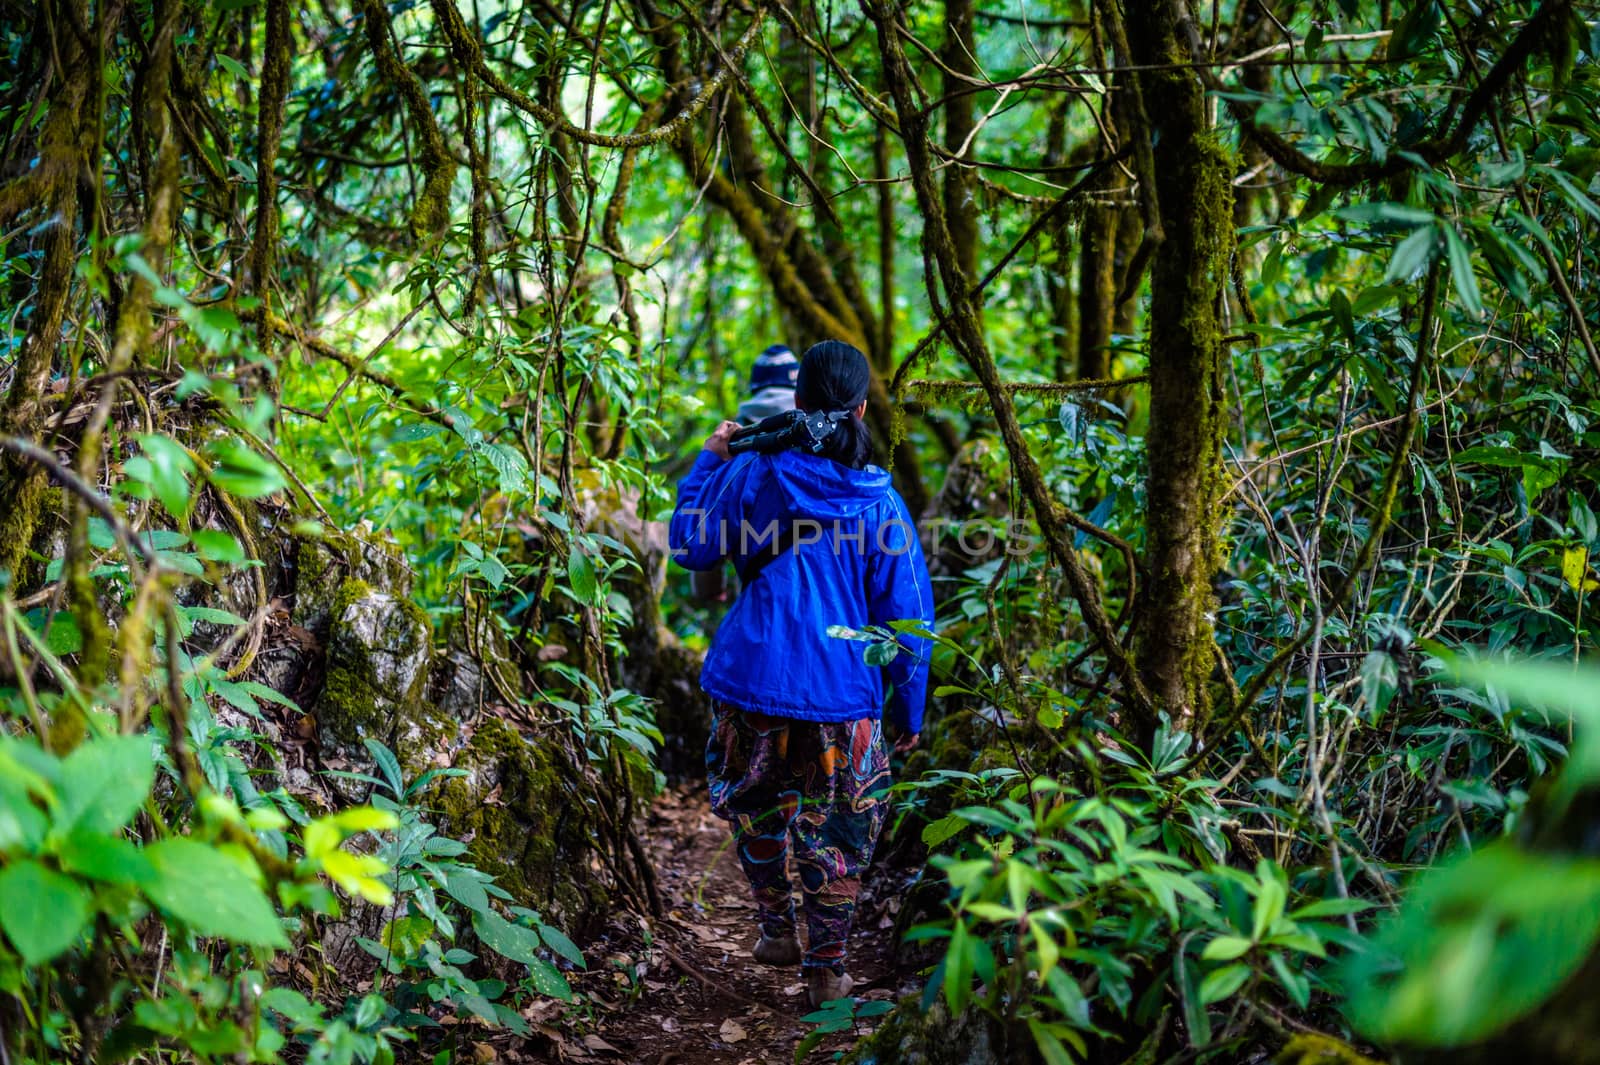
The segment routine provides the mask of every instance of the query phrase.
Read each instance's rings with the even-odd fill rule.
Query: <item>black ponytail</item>
[[[871,370],[864,355],[849,343],[828,339],[812,346],[803,354],[796,384],[796,405],[807,411],[849,411],[824,443],[819,453],[837,462],[855,469],[864,468],[872,459],[870,434],[866,425],[853,411],[867,398],[871,377]]]

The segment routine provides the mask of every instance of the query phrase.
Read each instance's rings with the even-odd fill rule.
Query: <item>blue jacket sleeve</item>
[[[714,569],[732,552],[737,540],[742,499],[751,464],[744,455],[726,462],[710,451],[701,451],[689,473],[678,483],[677,502],[669,524],[668,535],[672,558],[686,569],[698,571]]]
[[[873,549],[869,559],[869,623],[885,627],[896,621],[915,621],[922,630],[933,631],[934,620],[931,582],[914,522],[900,496],[891,490],[891,509],[880,528],[873,532]],[[891,713],[896,726],[905,733],[921,732],[932,644],[928,638],[908,633],[899,633],[900,652],[884,667],[893,689],[890,702]]]

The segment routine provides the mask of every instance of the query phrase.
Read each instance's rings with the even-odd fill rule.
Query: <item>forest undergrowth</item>
[[[1600,583],[1600,311],[1592,249],[1600,223],[1600,25],[1574,0],[850,2],[43,0],[0,12],[0,802],[0,1063],[631,1061],[1057,1063],[1600,1061],[1591,993],[1600,942],[1600,687],[1592,619]],[[757,351],[843,339],[872,365],[865,421],[920,529],[937,596],[926,731],[895,776],[854,942],[857,994],[811,1011],[794,975],[750,963],[751,906],[702,786],[710,704],[697,686],[702,655],[727,605],[672,563],[663,522],[702,439],[744,399]],[[900,627],[828,630],[877,665],[900,655]]]

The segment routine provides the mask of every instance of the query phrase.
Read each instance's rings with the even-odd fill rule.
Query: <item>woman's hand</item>
[[[723,421],[706,440],[703,447],[725,461],[730,459],[731,455],[728,449],[728,443],[733,434],[741,427],[738,423],[731,421]]]
[[[920,733],[901,734],[892,747],[895,754],[908,754],[918,746],[920,738]]]

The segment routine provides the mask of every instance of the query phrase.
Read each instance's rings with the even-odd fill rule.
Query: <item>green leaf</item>
[[[957,920],[945,956],[943,990],[953,1014],[958,1015],[964,1010],[970,993],[976,947],[965,923]]]
[[[251,76],[248,70],[234,58],[225,54],[218,53],[216,57],[218,64],[236,78],[243,82],[251,82]]]
[[[141,449],[149,463],[150,483],[156,496],[170,513],[181,521],[187,517],[190,504],[190,488],[189,479],[195,468],[194,462],[182,446],[168,437],[160,434],[143,434],[138,437]]]
[[[240,544],[232,535],[217,530],[201,529],[193,532],[193,542],[201,558],[222,563],[240,563],[245,561],[246,555]]]
[[[391,952],[403,958],[412,958],[418,955],[423,945],[434,935],[435,925],[430,919],[420,916],[403,916],[391,920],[381,932],[380,941]]]
[[[367,750],[373,757],[384,778],[397,798],[403,794],[403,775],[399,762],[391,750],[381,742],[367,737],[363,742]]]
[[[299,711],[300,707],[294,700],[269,686],[255,681],[243,681],[238,683],[238,687],[259,699],[275,703]]]
[[[1254,945],[1251,940],[1238,936],[1225,935],[1217,937],[1207,944],[1201,956],[1202,960],[1211,961],[1230,961],[1247,953]]]
[[[529,966],[532,983],[539,993],[566,1002],[572,1001],[572,991],[565,977],[549,962],[536,957]]]
[[[248,623],[245,619],[228,610],[208,607],[177,607],[179,614],[192,621],[198,621],[216,625],[236,627]]]
[[[460,903],[476,913],[489,912],[489,901],[482,882],[475,874],[464,867],[456,866],[445,871],[445,890]]]
[[[1436,0],[1412,0],[1393,27],[1388,46],[1388,58],[1394,61],[1403,61],[1414,57],[1428,46],[1439,29],[1442,19],[1442,11]]]
[[[575,544],[569,553],[567,569],[568,583],[574,597],[580,604],[593,605],[597,604],[597,594],[598,584],[594,567],[588,558]]]
[[[1265,859],[1260,864],[1259,888],[1253,910],[1253,940],[1260,942],[1283,913],[1287,902],[1285,889],[1271,870]]]
[[[545,946],[577,968],[586,968],[586,961],[580,949],[559,929],[549,925],[541,925],[540,933]]]
[[[1385,712],[1397,691],[1399,680],[1398,668],[1392,656],[1381,650],[1374,650],[1364,658],[1361,673],[1361,687],[1363,698],[1370,709],[1370,718],[1375,720]]]
[[[863,658],[866,664],[873,666],[885,666],[891,663],[898,656],[899,650],[898,644],[888,640],[881,640],[872,642],[864,651]]]
[[[50,619],[48,632],[43,631],[47,614],[46,608],[40,607],[27,612],[24,616],[31,628],[37,633],[44,633],[44,644],[51,653],[58,656],[76,654],[82,649],[82,633],[74,617],[69,612],[59,611]]]
[[[1194,964],[1185,950],[1177,950],[1173,962],[1173,973],[1180,991],[1180,1000],[1185,1024],[1189,1031],[1191,1043],[1198,1047],[1204,1047],[1212,1041],[1212,1029],[1209,1015],[1200,999],[1198,983]]]
[[[277,466],[237,440],[223,440],[212,449],[217,462],[210,474],[211,482],[220,489],[242,498],[254,499],[270,495],[284,489],[287,485]]]
[[[1271,966],[1280,983],[1288,993],[1291,999],[1299,1008],[1304,1009],[1309,1005],[1310,993],[1309,979],[1301,972],[1294,970],[1282,954],[1272,953],[1269,957]]]
[[[91,913],[90,895],[79,883],[32,860],[22,860],[10,864],[0,871],[0,925],[27,965],[39,965],[59,955],[73,944],[88,921]]]
[[[200,935],[213,936],[235,942],[268,947],[288,947],[288,942],[275,911],[253,875],[241,864],[249,857],[238,857],[189,838],[178,837],[162,840],[144,849],[157,874],[145,891],[158,907]]]
[[[478,564],[479,572],[491,587],[497,589],[501,588],[509,574],[508,568],[493,555],[486,555]]]
[[[322,1009],[309,1001],[299,992],[287,987],[277,986],[268,989],[259,1000],[262,1006],[279,1014],[299,1027],[314,1025],[320,1021]]]
[[[1339,916],[1364,912],[1372,908],[1372,903],[1359,899],[1328,898],[1319,900],[1294,910],[1289,915],[1291,919],[1297,921],[1327,916]]]
[[[1329,307],[1333,317],[1341,333],[1349,344],[1355,346],[1357,342],[1351,304],[1347,296],[1341,291],[1335,291],[1330,299]]]
[[[1431,222],[1416,229],[1396,247],[1385,274],[1385,281],[1406,281],[1418,275],[1432,259],[1437,240],[1437,230]]]
[[[136,735],[111,737],[82,743],[62,761],[58,785],[60,801],[54,825],[60,835],[113,833],[128,823],[143,804],[154,782],[155,761],[149,737]]]
[[[10,745],[0,743],[0,853],[32,852],[43,840],[47,827],[46,815],[35,803],[33,795],[49,794],[49,786],[39,779],[28,774],[6,748]]]
[[[473,927],[482,942],[501,956],[531,966],[538,960],[537,951],[541,944],[539,934],[532,929],[511,923],[490,909],[475,914],[472,921]]]
[[[962,817],[952,814],[924,826],[921,835],[922,842],[931,849],[935,849],[958,834],[968,826],[968,822]]]
[[[1202,981],[1199,988],[1199,997],[1202,1003],[1209,1005],[1227,998],[1239,990],[1250,976],[1251,970],[1249,966],[1235,963],[1208,974]]]
[[[499,477],[499,488],[502,493],[510,494],[520,491],[527,486],[529,466],[520,451],[503,444],[489,444],[481,447],[478,452],[484,455]]]
[[[154,870],[143,852],[130,841],[114,835],[90,835],[78,834],[65,839],[57,848],[57,855],[63,869],[87,878],[113,884],[144,885],[154,876]]]
[[[1552,167],[1540,167],[1539,169],[1556,181],[1571,204],[1596,220],[1600,220],[1600,206],[1593,201],[1572,177],[1559,169]]]
[[[1483,311],[1478,285],[1474,273],[1469,249],[1458,231],[1451,225],[1444,225],[1443,229],[1449,257],[1452,279],[1457,295],[1466,311],[1475,318],[1480,317]]]

